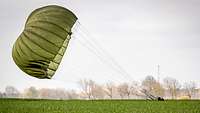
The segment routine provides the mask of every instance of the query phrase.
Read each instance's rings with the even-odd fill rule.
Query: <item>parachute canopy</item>
[[[77,19],[77,18],[72,12],[67,9],[66,8],[54,5],[49,5],[51,6],[47,6],[37,9],[30,14],[25,24],[25,27],[23,31],[18,38],[14,44],[12,52],[12,55],[13,59],[18,67],[23,71],[29,75],[38,78],[42,79],[46,78],[50,79],[55,73],[58,68],[59,65],[65,52],[72,34],[71,30]]]

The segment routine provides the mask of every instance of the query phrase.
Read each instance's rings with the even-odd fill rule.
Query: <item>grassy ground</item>
[[[166,101],[156,101],[136,100],[89,100],[91,101],[83,100],[32,100],[12,99],[0,99],[0,113],[200,113],[200,101],[196,100],[180,101],[174,101],[170,100]]]

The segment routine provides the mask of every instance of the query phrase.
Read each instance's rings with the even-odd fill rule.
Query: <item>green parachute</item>
[[[72,34],[71,30],[77,20],[77,18],[72,12],[67,9],[63,7],[54,5],[49,5],[51,6],[47,6],[40,8],[39,8],[32,12],[28,18],[25,24],[25,27],[23,31],[18,38],[14,44],[12,52],[12,55],[13,59],[18,67],[23,71],[29,75],[38,78],[42,79],[46,78],[50,79],[55,73],[58,68],[59,65],[65,52],[69,42]]]

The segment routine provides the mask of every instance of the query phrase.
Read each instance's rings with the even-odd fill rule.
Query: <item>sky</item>
[[[172,77],[178,80],[182,83],[189,81],[194,81],[200,84],[200,73],[199,69],[200,65],[200,12],[200,0],[108,0],[36,0],[29,1],[25,0],[6,0],[4,1],[0,1],[0,52],[0,68],[1,72],[0,77],[0,91],[4,91],[5,87],[9,85],[14,86],[20,90],[23,90],[28,87],[33,86],[40,88],[46,87],[51,88],[64,88],[71,89],[78,88],[78,81],[83,78],[92,79],[99,83],[103,83],[112,81],[117,82],[121,82],[131,78],[133,80],[141,81],[148,75],[153,75],[157,80],[157,65],[160,65],[160,73],[159,77],[161,80],[166,77]],[[74,35],[70,42],[61,64],[52,80],[42,80],[29,76],[20,70],[15,64],[12,58],[12,47],[19,35],[23,30],[25,22],[28,16],[33,10],[46,5],[59,5],[71,10],[78,18],[80,24],[76,29],[83,30],[82,34],[78,32],[74,31]],[[119,73],[109,65],[106,64],[109,62],[103,62],[94,54],[88,50],[87,43],[92,43],[99,49],[105,52],[100,56],[109,60],[114,60],[127,72],[130,77],[128,77]],[[88,47],[91,49],[96,49],[92,47]]]

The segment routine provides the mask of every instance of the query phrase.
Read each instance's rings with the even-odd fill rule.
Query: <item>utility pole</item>
[[[157,68],[157,81],[160,82],[160,65],[158,63]]]

